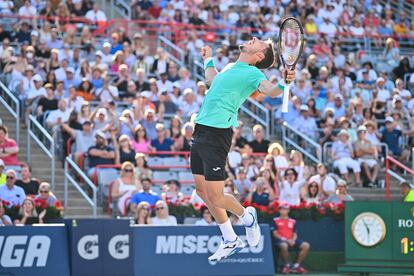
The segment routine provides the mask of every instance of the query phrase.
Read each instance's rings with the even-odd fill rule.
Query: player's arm
[[[259,86],[258,89],[259,92],[267,95],[273,98],[280,96],[283,93],[284,89],[284,81],[280,81],[277,85],[272,83],[268,80],[264,80],[262,81],[261,81]],[[295,70],[288,70],[282,73],[282,75],[286,75],[286,80],[290,82],[290,83],[294,81],[296,73]]]
[[[205,46],[201,48],[201,53],[204,63],[205,77],[206,83],[209,87],[210,86],[213,80],[218,73],[218,72],[215,67],[212,56],[212,48],[209,46]]]

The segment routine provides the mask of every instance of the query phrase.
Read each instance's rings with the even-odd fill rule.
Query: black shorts
[[[204,175],[207,181],[221,181],[226,179],[226,173],[225,169],[227,156],[231,146],[233,132],[232,128],[220,129],[222,128],[217,128],[196,124],[193,135],[191,151],[191,169],[193,174]]]
[[[303,244],[303,241],[298,239],[296,239],[295,244],[292,246],[288,245],[288,248],[291,249],[295,250],[299,250],[301,245]],[[278,247],[279,247],[284,243],[288,244],[287,242],[279,239],[278,238],[275,242]]]

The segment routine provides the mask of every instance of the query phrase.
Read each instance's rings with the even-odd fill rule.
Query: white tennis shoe
[[[261,232],[260,227],[258,224],[256,208],[250,206],[246,208],[246,212],[248,212],[253,218],[253,222],[251,225],[247,226],[245,224],[246,232],[246,238],[249,245],[254,247],[258,245],[261,237]]]
[[[223,240],[220,245],[216,252],[207,259],[211,262],[214,262],[219,261],[241,251],[246,245],[238,236],[235,241],[229,242],[231,241],[225,241]]]

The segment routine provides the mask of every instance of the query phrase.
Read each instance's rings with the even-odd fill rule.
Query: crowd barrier
[[[0,275],[27,276],[53,275],[66,276],[72,275],[81,276],[178,276],[195,275],[204,276],[238,275],[263,276],[274,275],[274,267],[269,225],[262,225],[262,239],[257,247],[244,249],[239,253],[223,261],[217,262],[208,262],[207,258],[216,250],[221,240],[218,227],[200,226],[178,226],[174,227],[140,226],[131,226],[129,220],[116,220],[103,219],[99,220],[69,220],[65,222],[66,226],[46,226],[4,227],[0,228]],[[235,230],[243,239],[245,234],[244,227],[238,226]]]

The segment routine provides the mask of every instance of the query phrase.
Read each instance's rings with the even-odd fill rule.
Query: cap
[[[338,136],[340,136],[345,135],[349,137],[349,135],[347,131],[343,129],[339,132]]]
[[[101,114],[106,116],[107,114],[106,109],[104,108],[99,108],[97,112],[97,115],[100,115]]]
[[[230,44],[228,40],[223,40],[221,44],[225,46],[230,46]]]
[[[173,88],[174,87],[180,88],[180,83],[177,81],[176,80],[173,84]]]
[[[5,167],[4,161],[1,159],[0,160],[0,167]]]
[[[54,53],[59,54],[59,50],[55,48],[54,47],[51,51],[51,53]]]
[[[246,173],[246,171],[244,167],[239,167],[238,172],[239,173]]]
[[[97,56],[100,56],[102,59],[103,55],[102,51],[99,50],[95,52],[96,57]]]
[[[30,64],[26,66],[25,71],[25,72],[28,71],[34,71],[34,69],[33,65]]]
[[[186,88],[183,93],[183,95],[192,94],[193,94],[193,92],[191,88]]]
[[[206,84],[202,81],[198,81],[197,83],[197,87],[202,86],[206,87]]]
[[[121,64],[119,67],[119,70],[125,70],[123,69],[127,70],[128,68],[129,67],[125,64]]]
[[[343,122],[348,122],[349,124],[349,121],[347,117],[343,116],[344,117],[341,117],[339,121],[341,125]]]
[[[103,48],[109,47],[110,49],[111,45],[109,42],[106,42],[103,44]]]
[[[343,96],[340,94],[336,94],[334,98],[335,99],[339,99],[343,100]]]
[[[387,122],[392,123],[394,122],[394,119],[392,117],[388,116],[387,116],[385,120],[386,124]]]
[[[38,82],[42,82],[43,81],[42,77],[38,74],[37,74],[33,76],[32,80]]]
[[[75,73],[75,71],[73,67],[68,67],[66,70],[66,72],[69,72],[73,74]]]
[[[95,134],[95,137],[100,137],[104,139],[106,139],[106,137],[104,133],[105,132],[99,131],[98,130]]]
[[[132,37],[135,39],[142,39],[142,37],[141,33],[134,33],[136,34]]]
[[[339,181],[338,179],[337,186],[339,186],[346,187],[347,185],[346,181],[342,179],[340,179]]]
[[[402,181],[402,183],[401,181],[399,185],[401,186],[405,186],[409,188],[411,188],[411,184],[407,181]]]
[[[376,80],[376,83],[383,82],[385,82],[384,78],[380,77]]]
[[[290,207],[291,206],[287,203],[281,203],[279,207],[279,209],[289,209]]]
[[[35,36],[38,37],[39,35],[39,34],[36,30],[32,30],[34,31],[31,31],[31,36]]]
[[[151,99],[152,93],[149,91],[143,91],[142,93],[141,91],[141,96],[149,99],[150,97]]]
[[[357,130],[358,133],[364,131],[366,131],[366,127],[364,125],[360,125]]]
[[[50,83],[46,83],[44,86],[45,90],[46,89],[50,88],[53,89],[53,85]]]
[[[308,105],[304,105],[304,104],[300,106],[300,111],[308,111],[309,109]]]

